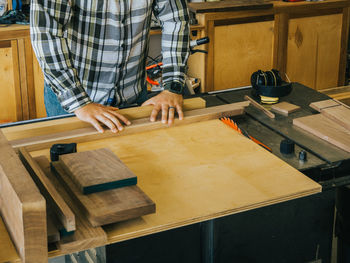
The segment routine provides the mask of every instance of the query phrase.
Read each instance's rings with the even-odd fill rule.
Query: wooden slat
[[[68,176],[59,162],[53,162],[52,165],[57,177],[70,195],[79,206],[84,216],[88,219],[92,226],[99,226],[137,218],[155,212],[155,204],[138,186],[131,186],[85,195],[77,188],[72,180]]]
[[[89,123],[84,122],[75,117],[67,118],[50,121],[46,121],[38,123],[22,125],[7,128],[1,129],[9,141],[27,138],[37,136],[60,132],[83,128],[92,127]],[[142,107],[138,107],[122,109],[118,112],[123,115],[132,121],[132,120],[149,117],[154,106],[144,106]],[[193,98],[184,100],[183,110],[186,111],[205,107],[205,101],[201,98]]]
[[[25,57],[26,70],[25,75],[26,73],[26,81],[27,85],[26,90],[27,88],[28,104],[28,111],[29,119],[33,119],[36,118],[36,106],[35,97],[34,78],[33,57],[33,52],[30,39],[29,37],[28,37],[24,39]]]
[[[23,120],[22,100],[21,97],[21,86],[20,75],[19,70],[14,70],[13,70],[14,87],[15,93],[16,105],[16,109],[17,121]],[[13,67],[14,69],[18,69],[19,67],[19,59],[18,44],[17,40],[13,40],[11,41],[12,53]]]
[[[272,8],[273,4],[269,1],[259,0],[251,0],[247,2],[248,1],[240,0],[225,0],[227,1],[211,2],[189,3],[188,4],[189,9],[194,12],[197,13],[221,12],[226,12],[237,11],[248,10],[265,9]]]
[[[0,132],[0,197],[0,211],[9,232],[19,254],[23,262],[47,262],[47,245],[46,222],[46,203],[35,184],[16,154],[7,141],[3,134]]]
[[[140,132],[170,127],[166,124],[164,124],[160,121],[152,122],[151,123],[148,118],[145,119],[139,119],[132,122],[132,125],[126,127],[122,132],[114,133],[108,130],[101,134],[96,131],[93,127],[78,129],[66,132],[54,133],[46,135],[11,141],[11,145],[16,148],[26,146],[29,151],[37,150],[47,148],[56,143],[67,143],[74,142],[78,143],[83,141],[95,139],[101,139],[105,138],[132,134]],[[175,119],[173,126],[184,125],[190,123],[230,116],[241,115],[243,112],[245,106],[249,105],[249,102],[239,102],[241,103],[236,103],[207,108],[188,111],[184,113],[185,116],[183,120]]]
[[[283,102],[275,104],[271,107],[272,110],[281,114],[287,116],[291,113],[296,111],[300,109],[300,106],[295,105],[287,102]]]
[[[321,112],[322,109],[326,109],[327,108],[339,106],[340,104],[335,101],[331,99],[327,100],[325,100],[311,103],[309,106],[319,112]]]
[[[25,148],[20,148],[19,153],[23,163],[32,176],[42,193],[46,199],[49,203],[57,217],[57,218],[68,232],[76,230],[75,220],[75,216],[70,208],[59,194],[54,186],[51,182],[46,176]]]
[[[264,113],[266,115],[270,118],[275,118],[275,114],[266,109],[261,105],[258,103],[253,99],[246,95],[244,98],[249,101],[250,101],[252,106],[253,106]]]
[[[345,151],[350,152],[350,131],[333,121],[329,119],[321,114],[314,115],[298,118],[293,120],[293,125],[294,125],[322,139],[336,146]]]
[[[338,81],[338,85],[344,85],[345,83],[346,68],[347,62],[348,39],[349,35],[350,12],[350,7],[348,7],[343,9],[342,16],[341,36],[340,49],[340,55],[339,70]]]
[[[117,156],[107,148],[103,148],[91,151],[78,152],[69,154],[61,155],[59,161],[65,171],[83,194],[89,194],[116,188],[128,186],[137,184],[137,177],[130,170],[127,166],[125,166]]]
[[[25,39],[18,39],[18,45],[19,65],[19,69],[20,83],[21,91],[22,107],[22,111],[23,119],[25,120],[29,119],[30,115],[29,112],[29,100],[28,91],[27,72],[27,68],[25,48]]]
[[[50,169],[50,162],[44,157],[36,157],[35,160],[43,171],[44,173],[55,186],[62,197],[73,210],[76,215],[76,231],[72,234],[61,237],[60,241],[58,242],[58,246],[60,250],[60,254],[66,254],[97,247],[105,245],[107,241],[106,234],[101,227],[92,227],[88,221],[85,216],[82,215],[75,202],[73,202],[70,195],[66,191],[66,190],[52,173]],[[49,256],[54,256],[55,252],[51,252]]]

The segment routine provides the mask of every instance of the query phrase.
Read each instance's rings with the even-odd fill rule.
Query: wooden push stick
[[[248,96],[246,95],[245,94],[244,98],[252,103],[252,105],[256,108],[260,110],[266,115],[270,118],[275,118],[275,114],[266,109],[254,100]]]

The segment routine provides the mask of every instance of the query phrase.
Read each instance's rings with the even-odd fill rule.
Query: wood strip
[[[27,78],[26,73],[27,75],[27,67],[25,57],[25,40],[23,39],[18,39],[18,46],[19,64],[20,84],[21,91],[22,105],[22,111],[23,119],[25,120],[29,119],[30,115],[29,114],[29,108],[28,91],[27,86],[28,88]]]
[[[268,110],[266,109],[261,105],[251,98],[249,96],[245,95],[244,98],[249,101],[251,102],[252,106],[253,106],[264,113],[266,115],[270,118],[275,118],[275,114],[274,114]]]
[[[295,119],[293,121],[293,125],[294,125],[322,139],[336,146],[345,151],[350,152],[350,131],[346,129],[340,125],[321,114],[315,114],[317,115],[312,115]]]
[[[17,121],[23,120],[22,100],[21,95],[21,89],[20,74],[19,70],[14,70],[13,70],[14,85],[15,91],[16,105],[16,109]],[[17,40],[12,40],[11,43],[12,51],[13,67],[14,69],[18,69],[19,67],[19,59],[18,48],[18,44]]]
[[[311,103],[309,106],[319,112],[321,112],[321,110],[332,107],[336,107],[339,106],[339,103],[331,99],[327,100],[325,100]]]
[[[347,108],[341,105],[340,106],[323,109],[321,111],[322,114],[328,118],[332,120],[345,128],[350,131],[350,109]]]
[[[42,170],[52,183],[56,186],[57,190],[62,197],[65,201],[73,210],[76,216],[76,230],[73,234],[62,237],[58,243],[61,255],[97,247],[102,246],[106,244],[107,239],[106,235],[104,231],[101,227],[92,227],[90,223],[87,220],[85,216],[83,216],[78,208],[64,188],[57,179],[52,173],[50,169],[50,163],[47,158],[42,156],[34,159]]]
[[[84,194],[89,194],[127,186],[136,185],[137,183],[137,178],[133,172],[108,148],[102,148],[94,150],[61,155],[59,161],[61,165],[83,195]]]
[[[40,167],[33,159],[24,147],[19,149],[19,154],[22,161],[25,166],[38,186],[40,190],[50,204],[52,208],[58,219],[64,227],[68,232],[73,231],[76,229],[75,219],[75,215],[57,191],[55,187],[52,183],[46,176],[43,172]]]
[[[59,162],[53,162],[52,165],[57,177],[70,195],[79,206],[83,214],[89,221],[95,227],[118,222],[140,217],[149,214],[155,213],[155,203],[137,186],[131,186],[85,195],[81,193],[69,176],[68,176]]]
[[[31,44],[30,37],[28,37],[24,39],[25,56],[26,72],[26,76],[28,103],[28,109],[29,119],[33,119],[36,118],[36,107],[35,94],[34,79],[33,56],[33,52]]]
[[[78,129],[70,131],[57,133],[11,141],[11,145],[15,148],[24,147],[28,147],[27,150],[30,151],[38,150],[48,148],[53,144],[58,143],[68,143],[75,142],[77,143],[89,140],[107,138],[117,136],[127,135],[141,132],[170,127],[166,124],[164,124],[160,121],[150,122],[148,118],[133,121],[132,125],[126,127],[122,132],[114,133],[108,130],[101,134],[96,131],[93,127]],[[224,117],[239,115],[243,114],[244,108],[249,105],[249,102],[240,102],[238,103],[228,104],[219,106],[189,111],[184,113],[185,117],[182,121],[175,119],[173,126],[185,125],[186,124]]]
[[[83,128],[92,127],[89,123],[84,122],[75,117],[66,118],[55,120],[23,125],[14,126],[14,127],[3,128],[2,130],[6,137],[9,141],[27,138],[36,136],[43,135],[60,132],[73,130]],[[122,109],[118,112],[123,115],[132,121],[132,120],[149,117],[154,106],[143,106],[141,107],[137,107]],[[201,98],[192,98],[190,99],[185,99],[183,105],[183,111],[187,111],[195,109],[205,108],[206,102]]]
[[[227,1],[213,2],[188,3],[188,6],[191,11],[197,13],[221,12],[227,12],[247,10],[268,9],[273,7],[273,5],[270,1],[256,0],[250,0],[249,2],[242,0],[225,0]]]
[[[46,221],[46,203],[35,184],[16,154],[7,141],[1,131],[0,133],[0,198],[0,211],[10,235],[23,262],[30,262],[47,263],[47,244]]]

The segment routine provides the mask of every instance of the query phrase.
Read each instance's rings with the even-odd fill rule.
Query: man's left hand
[[[175,111],[177,112],[180,120],[184,119],[183,118],[183,113],[182,109],[183,101],[183,97],[182,95],[173,93],[169,91],[165,90],[156,96],[148,100],[142,104],[142,106],[149,105],[153,105],[154,107],[151,114],[150,119],[151,122],[154,122],[156,120],[157,116],[160,111],[162,112],[162,123],[168,123],[168,125],[172,125],[174,121]]]

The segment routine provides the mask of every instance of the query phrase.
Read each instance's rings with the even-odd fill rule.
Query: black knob
[[[299,160],[301,161],[305,161],[303,162],[307,161],[307,152],[303,150],[299,152]]]
[[[290,154],[294,153],[294,150],[295,146],[294,142],[288,139],[285,139],[281,141],[280,146],[280,152],[283,154]]]

